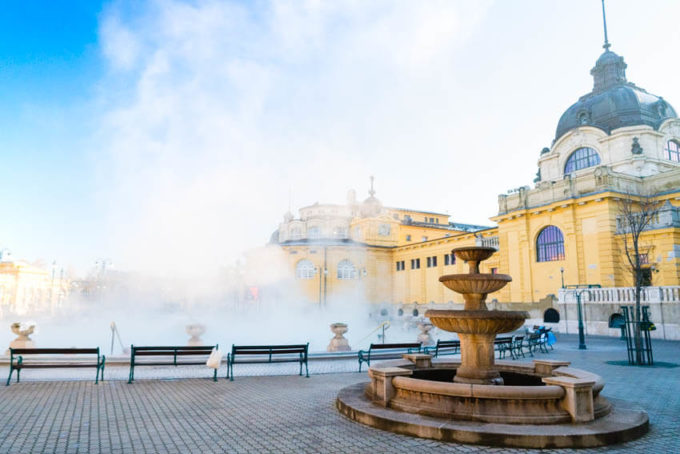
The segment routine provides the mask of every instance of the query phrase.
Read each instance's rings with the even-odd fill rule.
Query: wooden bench
[[[137,346],[131,345],[130,368],[128,384],[134,382],[134,370],[135,366],[173,366],[196,365],[205,365],[208,357],[211,353],[213,349],[217,349],[219,345],[209,346]],[[178,361],[178,357],[183,357],[188,356],[192,357],[199,356],[205,357],[198,360],[189,361],[191,360]],[[154,361],[137,361],[141,357],[161,357]],[[217,369],[214,369],[213,380],[217,382]]]
[[[379,351],[387,355],[380,355],[385,358],[396,354],[411,353],[419,353],[422,347],[422,343],[397,343],[375,344],[371,343],[368,350],[358,350],[359,372],[361,372],[362,363],[365,362],[370,366],[372,352]]]
[[[305,344],[279,345],[256,345],[242,346],[232,345],[232,350],[227,356],[227,378],[233,381],[234,377],[233,366],[236,363],[268,363],[291,362],[298,362],[300,366],[299,375],[302,375],[302,365],[304,364],[307,378],[309,378],[308,365],[308,349],[309,343]]]
[[[504,359],[508,351],[511,352],[512,357],[512,337],[497,337],[494,341],[494,346],[495,350],[499,352],[499,359]]]
[[[100,377],[103,382],[104,378],[105,356],[100,354],[99,347],[95,348],[10,348],[10,370],[6,385],[10,384],[12,374],[14,370],[17,370],[17,384],[20,380],[20,373],[22,369],[35,368],[79,368],[92,367],[96,368],[96,375],[95,384],[98,384]],[[25,358],[24,355],[96,355],[96,359],[92,358],[92,361],[87,361],[83,358],[73,358],[77,361],[52,361],[33,358]]]
[[[450,340],[446,341],[438,340],[435,347],[425,347],[425,353],[430,353],[434,352],[433,357],[436,357],[440,355],[452,354],[456,354],[460,352],[460,340]]]
[[[524,336],[517,335],[512,338],[511,352],[511,356],[515,359],[519,359],[520,354],[525,359],[525,355],[523,350],[524,344]]]

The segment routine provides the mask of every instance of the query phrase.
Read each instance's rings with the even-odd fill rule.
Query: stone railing
[[[499,250],[499,236],[483,237],[479,236],[481,237],[476,237],[476,246],[491,247],[496,248],[494,249]]]
[[[617,192],[624,194],[643,194],[652,189],[656,192],[662,192],[676,189],[680,184],[680,179],[678,172],[663,172],[649,177],[641,178],[615,172],[606,166],[598,166],[591,172],[578,176],[567,176],[562,180],[538,182],[534,188],[527,186],[514,189],[498,197],[499,209],[499,216],[518,210],[529,209],[585,195],[608,191]]]
[[[560,303],[577,303],[577,292],[581,292],[581,301],[592,303],[609,303],[622,304],[635,302],[635,287],[607,287],[605,288],[581,289],[560,289],[558,293],[558,298]],[[656,287],[643,287],[641,290],[641,303],[680,303],[680,286],[658,286]]]

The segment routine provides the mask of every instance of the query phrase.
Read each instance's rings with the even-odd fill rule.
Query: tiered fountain
[[[527,312],[513,311],[488,311],[485,302],[488,294],[499,290],[513,280],[509,275],[499,274],[479,274],[479,263],[493,255],[496,249],[487,247],[467,247],[454,250],[456,257],[467,262],[469,269],[469,274],[455,274],[440,276],[439,281],[452,290],[463,295],[465,301],[464,310],[460,311],[448,310],[429,310],[425,314],[435,326],[446,331],[458,333],[461,344],[461,365],[457,370],[454,381],[460,383],[491,384],[503,384],[503,380],[494,364],[494,342],[496,334],[514,331],[523,325],[525,319],[529,316]]]
[[[569,361],[535,360],[531,363],[494,360],[494,342],[496,334],[511,332],[521,327],[528,316],[526,312],[488,310],[485,303],[487,294],[499,290],[512,280],[508,275],[479,273],[479,263],[494,254],[495,248],[467,247],[452,250],[456,257],[469,263],[469,274],[442,275],[439,280],[450,289],[463,295],[465,302],[463,310],[429,310],[425,314],[439,329],[458,333],[461,345],[461,359],[434,358],[427,354],[404,354],[403,359],[382,362],[369,367],[370,383],[350,386],[339,392],[336,406],[346,416],[362,423],[390,431],[429,438],[479,444],[538,448],[599,446],[637,438],[648,430],[648,418],[644,411],[628,408],[621,402],[614,408],[600,393],[605,384],[600,376],[569,366]]]

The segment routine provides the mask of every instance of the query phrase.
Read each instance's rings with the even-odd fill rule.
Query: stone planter
[[[186,326],[186,332],[191,336],[187,343],[188,346],[200,346],[204,345],[204,341],[199,337],[205,333],[205,326],[201,324],[191,324]]]
[[[421,332],[418,336],[417,340],[422,343],[423,346],[430,346],[435,344],[430,334],[430,332],[434,326],[430,323],[426,322],[421,322],[417,325]]]
[[[17,322],[12,323],[10,327],[12,332],[18,336],[18,337],[10,342],[9,347],[12,348],[35,348],[35,345],[33,341],[29,336],[34,333],[35,325],[33,324],[24,324]]]
[[[350,351],[351,349],[348,343],[348,340],[343,336],[348,330],[348,325],[344,323],[334,323],[329,326],[331,330],[335,336],[331,340],[326,350],[330,352],[345,351]]]

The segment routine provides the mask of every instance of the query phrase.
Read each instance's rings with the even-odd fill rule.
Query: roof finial
[[[607,29],[606,20],[605,7],[604,0],[602,0],[602,11],[603,15],[604,35],[604,42],[603,49],[608,50],[611,45],[608,41]]]
[[[372,198],[375,194],[374,185],[374,176],[370,176],[370,180],[371,184],[370,187],[369,194]]]

